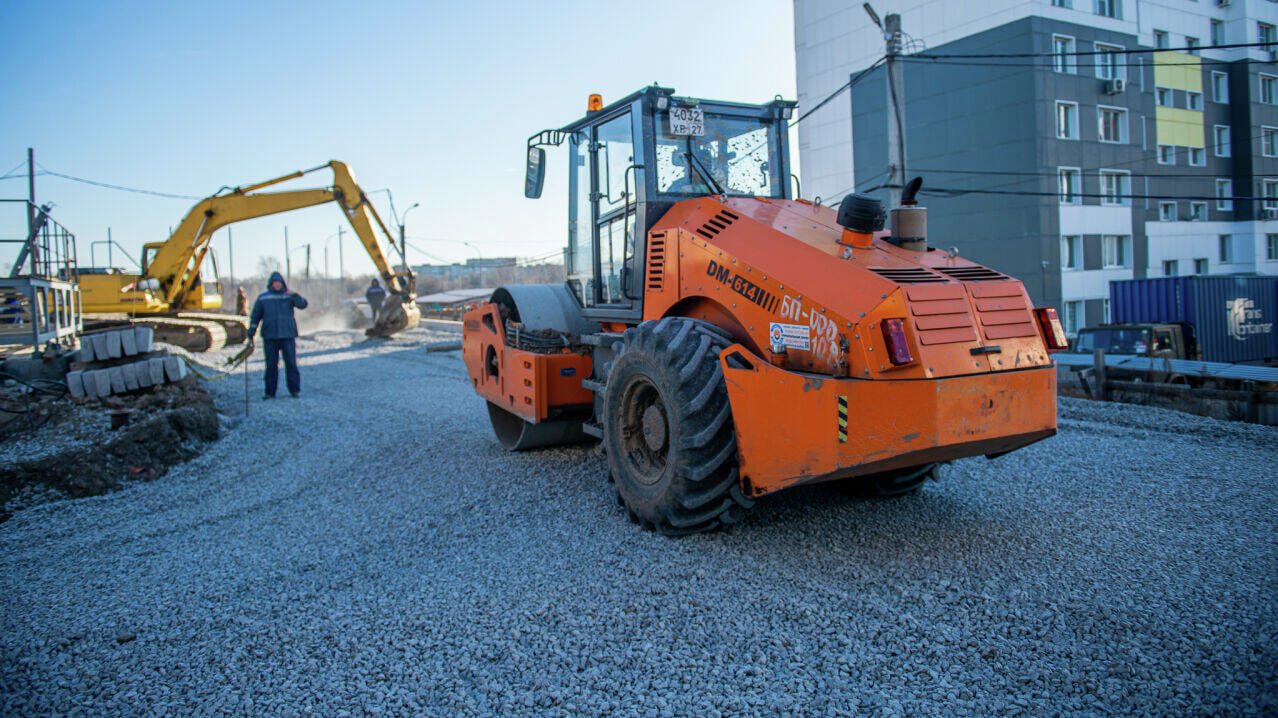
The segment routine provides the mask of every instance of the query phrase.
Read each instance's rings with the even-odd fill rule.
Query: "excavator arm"
[[[196,284],[200,267],[208,251],[212,236],[218,229],[233,223],[333,202],[337,203],[371,258],[388,289],[399,302],[387,302],[386,318],[377,317],[371,334],[383,336],[416,325],[420,316],[415,305],[415,274],[409,270],[398,272],[392,267],[378,237],[377,229],[390,246],[394,246],[394,238],[344,163],[335,160],[309,170],[299,171],[267,181],[218,193],[196,203],[146,267],[146,278],[155,280],[165,302],[174,307],[180,306],[184,297]],[[331,168],[334,175],[333,185],[325,188],[260,193],[263,188],[298,178],[325,168]]]

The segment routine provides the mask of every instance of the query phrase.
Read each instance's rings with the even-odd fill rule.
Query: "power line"
[[[99,187],[134,193],[177,199],[198,200],[204,198],[195,196],[167,193],[127,187],[91,180],[49,170],[38,162],[35,164],[40,167],[44,174]]]
[[[1010,62],[974,62],[946,60],[914,56],[908,56],[900,59],[908,62],[925,63],[930,66],[959,66],[1016,68],[1020,67],[1041,68],[1048,68],[1052,66],[1051,60],[1065,55],[1046,55],[1039,58],[1050,61],[1045,63],[1035,62],[1022,63]],[[1155,67],[1173,67],[1188,66],[1197,67],[1205,65],[1233,65],[1231,61],[1204,59],[1199,62],[1169,63],[1158,63]],[[1112,63],[1114,68],[1144,68],[1146,63],[1139,62],[1130,62]],[[1092,64],[1091,67],[1112,66],[1107,65]]]
[[[1225,197],[1181,195],[1145,195],[1118,193],[1107,194],[1072,192],[1071,197],[1113,199],[1191,200],[1196,201],[1271,201],[1278,198],[1232,196]],[[919,193],[942,198],[954,198],[969,194],[986,194],[1028,196],[1059,197],[1060,192],[1047,192],[993,189],[962,189],[929,187],[931,188],[921,189]]]
[[[1173,48],[1147,48],[1134,49],[1120,48],[1103,50],[1039,53],[1000,53],[954,54],[921,53],[909,56],[907,58],[936,59],[982,59],[1005,58],[1029,58],[1115,54],[1135,54],[1168,52],[1199,51],[1206,49],[1222,49],[1278,46],[1278,42],[1256,42],[1250,43],[1219,44],[1207,46],[1189,46]]]
[[[1051,177],[1059,176],[1057,172],[1000,171],[992,170],[965,170],[930,168],[931,169],[915,168],[913,172],[921,174],[931,173],[936,174],[960,174],[1002,176]],[[1232,179],[1234,175],[1195,174],[1179,173],[1155,174],[1129,173],[1132,178],[1140,177],[1158,179]],[[1113,168],[1109,167],[1085,170],[1089,172]],[[864,181],[872,181],[878,176],[876,175]]]
[[[849,81],[832,92],[810,109],[802,114],[792,122],[788,126],[792,128],[840,94],[845,91],[851,88],[872,71],[884,63],[887,58],[881,57],[855,76],[849,79]]]

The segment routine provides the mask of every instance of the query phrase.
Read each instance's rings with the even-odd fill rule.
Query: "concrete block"
[[[104,370],[108,372],[110,385],[112,393],[122,393],[128,390],[124,378],[124,371],[122,366],[117,366]]]
[[[165,373],[169,381],[178,381],[185,377],[187,372],[187,368],[185,362],[181,357],[170,355],[163,358],[164,363]]]
[[[101,333],[88,336],[92,342],[94,355],[97,360],[104,360],[108,358],[108,337],[107,333]]]
[[[150,375],[152,385],[161,385],[165,383],[165,362],[164,358],[158,357],[147,360],[147,363]]]
[[[66,379],[69,392],[73,398],[83,398],[85,395],[85,387],[83,381],[83,376],[84,372],[81,370],[74,370],[68,372]]]
[[[107,356],[111,359],[123,357],[123,351],[121,339],[121,332],[117,331],[106,332],[106,340]],[[97,353],[95,346],[95,354]]]
[[[95,358],[92,339],[89,335],[81,338],[81,344],[76,361],[83,363],[93,362]]]
[[[123,372],[126,389],[130,391],[136,390],[140,387],[140,383],[137,377],[137,362],[123,365],[120,367]]]
[[[149,360],[144,359],[134,363],[136,379],[140,388],[146,388],[154,385],[150,373]]]
[[[136,333],[132,328],[119,331],[122,347],[122,352],[124,356],[132,356],[138,353],[136,341]]]
[[[111,392],[110,374],[109,370],[94,370],[86,372],[83,377],[84,379],[87,396],[100,397],[110,396]]]
[[[134,328],[135,341],[138,353],[147,353],[151,351],[154,338],[154,328],[145,326],[138,326]]]

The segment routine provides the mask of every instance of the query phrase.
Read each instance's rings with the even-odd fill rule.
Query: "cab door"
[[[587,315],[619,319],[637,310],[634,283],[636,244],[636,226],[638,186],[642,167],[638,164],[631,107],[622,112],[570,134],[569,239],[567,257],[569,284],[587,310]]]

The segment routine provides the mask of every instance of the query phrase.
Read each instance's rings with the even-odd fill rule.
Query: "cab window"
[[[703,195],[716,192],[713,185],[717,183],[729,195],[782,197],[785,185],[777,170],[780,166],[779,144],[771,121],[757,118],[737,117],[706,112],[698,134],[675,134],[667,117],[658,115],[655,149],[658,193],[683,195]],[[705,177],[706,172],[714,179],[713,183]]]

